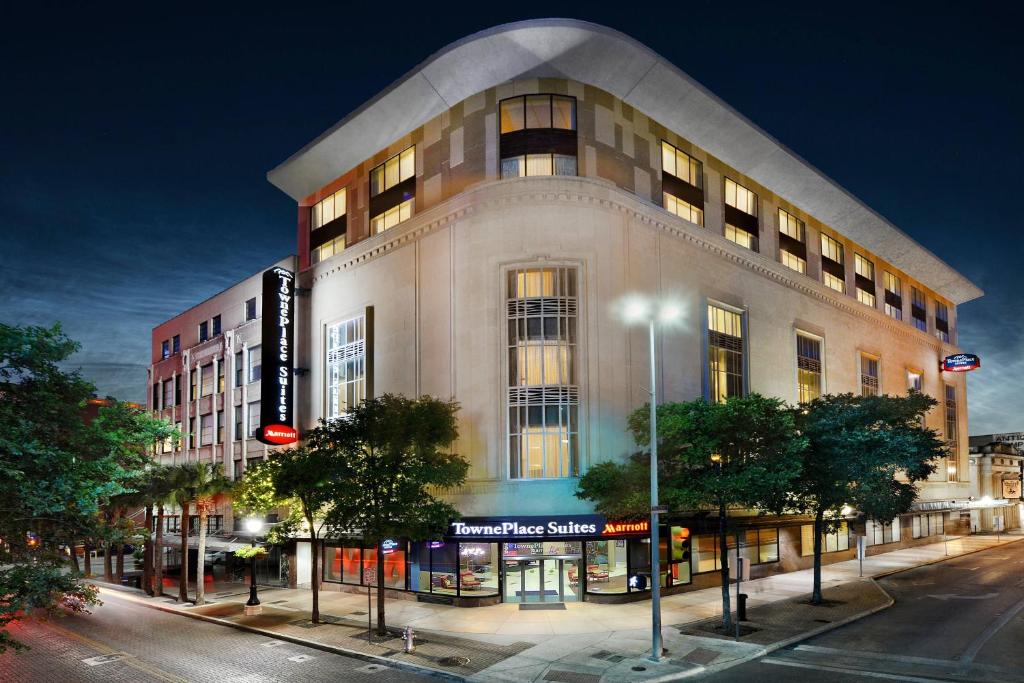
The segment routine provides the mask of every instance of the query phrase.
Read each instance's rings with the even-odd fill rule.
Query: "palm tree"
[[[162,586],[163,574],[163,551],[162,546],[164,505],[173,498],[173,480],[171,467],[157,466],[147,471],[148,479],[144,488],[145,500],[145,522],[146,528],[144,558],[144,588],[147,594],[159,596],[163,594]],[[157,519],[154,542],[153,535],[153,517],[154,507],[156,507]]]
[[[209,511],[214,505],[219,497],[230,490],[230,482],[225,478],[221,464],[203,463],[185,463],[171,468],[171,482],[169,486],[173,499],[181,508],[181,552],[182,556],[181,579],[179,586],[179,599],[182,603],[188,600],[188,539],[191,506],[194,501],[199,518],[196,604],[204,604],[204,560],[206,540],[206,522]]]
[[[181,508],[180,532],[181,536],[181,567],[178,600],[183,603],[188,600],[188,543],[190,512],[190,505],[195,496],[200,479],[200,465],[196,463],[185,463],[172,467],[170,473],[170,485],[171,497]]]
[[[223,467],[220,463],[214,464],[201,464],[197,472],[198,476],[195,494],[195,503],[198,516],[198,553],[195,605],[201,605],[205,603],[205,559],[207,524],[208,514],[231,488],[233,484],[223,475]]]

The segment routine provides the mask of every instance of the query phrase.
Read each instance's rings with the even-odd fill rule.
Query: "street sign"
[[[363,581],[364,585],[371,586],[376,585],[377,581],[377,573],[375,567],[368,567],[363,569]]]
[[[651,506],[651,513],[662,514],[668,514],[668,507],[660,505],[658,506]]]

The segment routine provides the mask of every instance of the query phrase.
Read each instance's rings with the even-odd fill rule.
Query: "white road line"
[[[886,661],[894,661],[904,663],[940,666],[949,666],[959,664],[954,660],[947,660],[914,656],[840,649],[809,645],[798,645],[794,650],[799,651],[841,656],[854,657]]]
[[[965,663],[971,663],[986,643],[990,639],[1005,625],[1024,609],[1024,599],[1014,605],[980,634],[969,646],[962,656],[961,661]]]
[[[808,664],[781,659],[767,658],[761,660],[762,663],[779,665],[821,671],[850,674],[864,677],[903,681],[914,683],[944,683],[942,679],[916,677],[903,675],[861,670],[843,667]]]

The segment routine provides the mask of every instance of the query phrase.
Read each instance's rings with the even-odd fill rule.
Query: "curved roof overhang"
[[[474,34],[440,50],[267,174],[271,183],[299,202],[385,147],[470,96],[513,79],[543,77],[563,78],[589,84],[611,93],[872,252],[877,253],[937,293],[959,304],[983,295],[981,289],[666,60],[629,36],[599,25],[568,19],[546,19],[510,23]]]

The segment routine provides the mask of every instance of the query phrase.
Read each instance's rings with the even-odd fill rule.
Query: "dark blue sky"
[[[0,320],[21,324],[62,323],[83,346],[76,360],[102,392],[140,401],[144,396],[151,327],[295,249],[295,204],[264,180],[267,171],[438,48],[479,29],[514,20],[558,15],[590,20],[624,31],[659,52],[985,289],[986,297],[960,308],[961,345],[983,357],[983,368],[970,376],[971,433],[1024,429],[1024,348],[1018,328],[1024,304],[1021,163],[1024,158],[1021,15],[981,4],[858,3],[849,10],[775,3],[569,4],[553,3],[316,3],[240,4],[231,9],[152,3],[80,6],[0,1]]]

